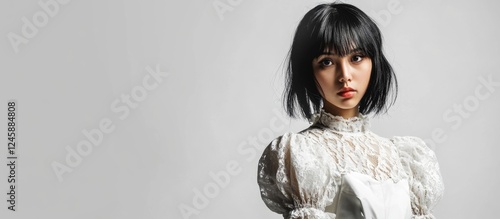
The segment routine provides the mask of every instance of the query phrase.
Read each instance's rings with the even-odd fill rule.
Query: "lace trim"
[[[314,124],[319,123],[327,127],[339,132],[363,132],[368,130],[369,126],[369,121],[368,117],[360,113],[358,116],[353,117],[346,119],[341,116],[333,115],[327,112],[322,108],[319,113],[314,114],[309,121]]]

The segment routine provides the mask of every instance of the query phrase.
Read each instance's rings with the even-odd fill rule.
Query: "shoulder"
[[[289,132],[277,137],[270,142],[264,150],[258,164],[261,165],[274,166],[278,172],[280,171],[287,171],[292,169],[304,176],[312,174],[311,170],[320,171],[326,171],[327,168],[329,173],[337,173],[336,163],[332,163],[331,155],[328,153],[328,149],[320,142],[316,138],[317,132],[309,130],[304,130],[297,133]]]
[[[301,147],[308,144],[308,135],[302,132],[297,133],[291,132],[287,132],[275,138],[266,146],[263,152],[260,160],[278,159],[284,159],[292,150],[296,150]]]
[[[401,150],[408,151],[412,151],[416,152],[423,151],[432,151],[425,143],[421,138],[413,136],[395,136],[390,139],[394,144],[395,146]]]
[[[298,141],[303,141],[305,135],[301,134],[292,132],[287,132],[275,138],[267,145],[264,151],[271,151],[282,150],[286,149],[290,147],[291,143],[294,143]]]
[[[437,162],[436,156],[433,150],[427,146],[427,145],[421,138],[413,136],[394,136],[389,140],[396,146],[399,151],[402,158],[407,158],[407,161],[411,161],[426,160],[429,162]]]

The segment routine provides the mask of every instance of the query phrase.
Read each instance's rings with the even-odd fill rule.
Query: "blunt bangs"
[[[312,20],[313,25],[310,42],[312,43],[311,48],[313,52],[312,57],[314,58],[326,52],[327,53],[336,54],[340,56],[345,56],[349,54],[354,50],[359,50],[371,58],[376,54],[377,43],[373,34],[366,25],[363,25],[366,21],[350,11],[339,11],[333,7],[328,12],[316,17],[319,20]]]
[[[288,64],[285,77],[285,88],[283,101],[287,114],[292,118],[296,117],[297,104],[303,118],[308,119],[315,113],[319,112],[324,101],[318,90],[312,66],[312,60],[323,54],[335,54],[341,56],[345,56],[355,51],[360,52],[372,59],[372,70],[370,80],[365,94],[359,104],[359,112],[365,114],[373,112],[377,114],[384,112],[394,103],[397,93],[397,81],[392,68],[382,52],[382,37],[379,29],[373,20],[362,11],[353,5],[337,2],[328,4],[320,4],[306,13],[297,27],[288,56]],[[392,96],[392,101],[387,100]],[[390,95],[393,89],[395,92]]]

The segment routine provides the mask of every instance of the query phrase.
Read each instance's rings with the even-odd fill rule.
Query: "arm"
[[[432,210],[442,197],[444,192],[444,186],[437,158],[434,152],[420,138],[407,136],[408,137],[394,137],[392,140],[399,149],[401,161],[409,177],[410,192],[410,196],[412,203],[413,218],[418,219],[431,219],[435,218],[432,213]]]
[[[305,148],[311,148],[303,136],[291,133],[287,133],[282,136],[275,139],[267,146],[259,160],[258,167],[258,182],[262,199],[268,208],[272,211],[282,215],[286,219],[331,219],[336,218],[334,214],[325,212],[325,205],[333,200],[335,186],[330,173],[317,172],[330,169],[323,164],[324,161],[321,155],[315,154]]]

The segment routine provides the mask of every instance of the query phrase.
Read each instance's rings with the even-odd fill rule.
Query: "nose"
[[[338,71],[340,72],[338,81],[346,85],[347,87],[347,83],[348,83],[352,81],[352,70],[349,62],[348,62],[344,60],[338,65]]]

